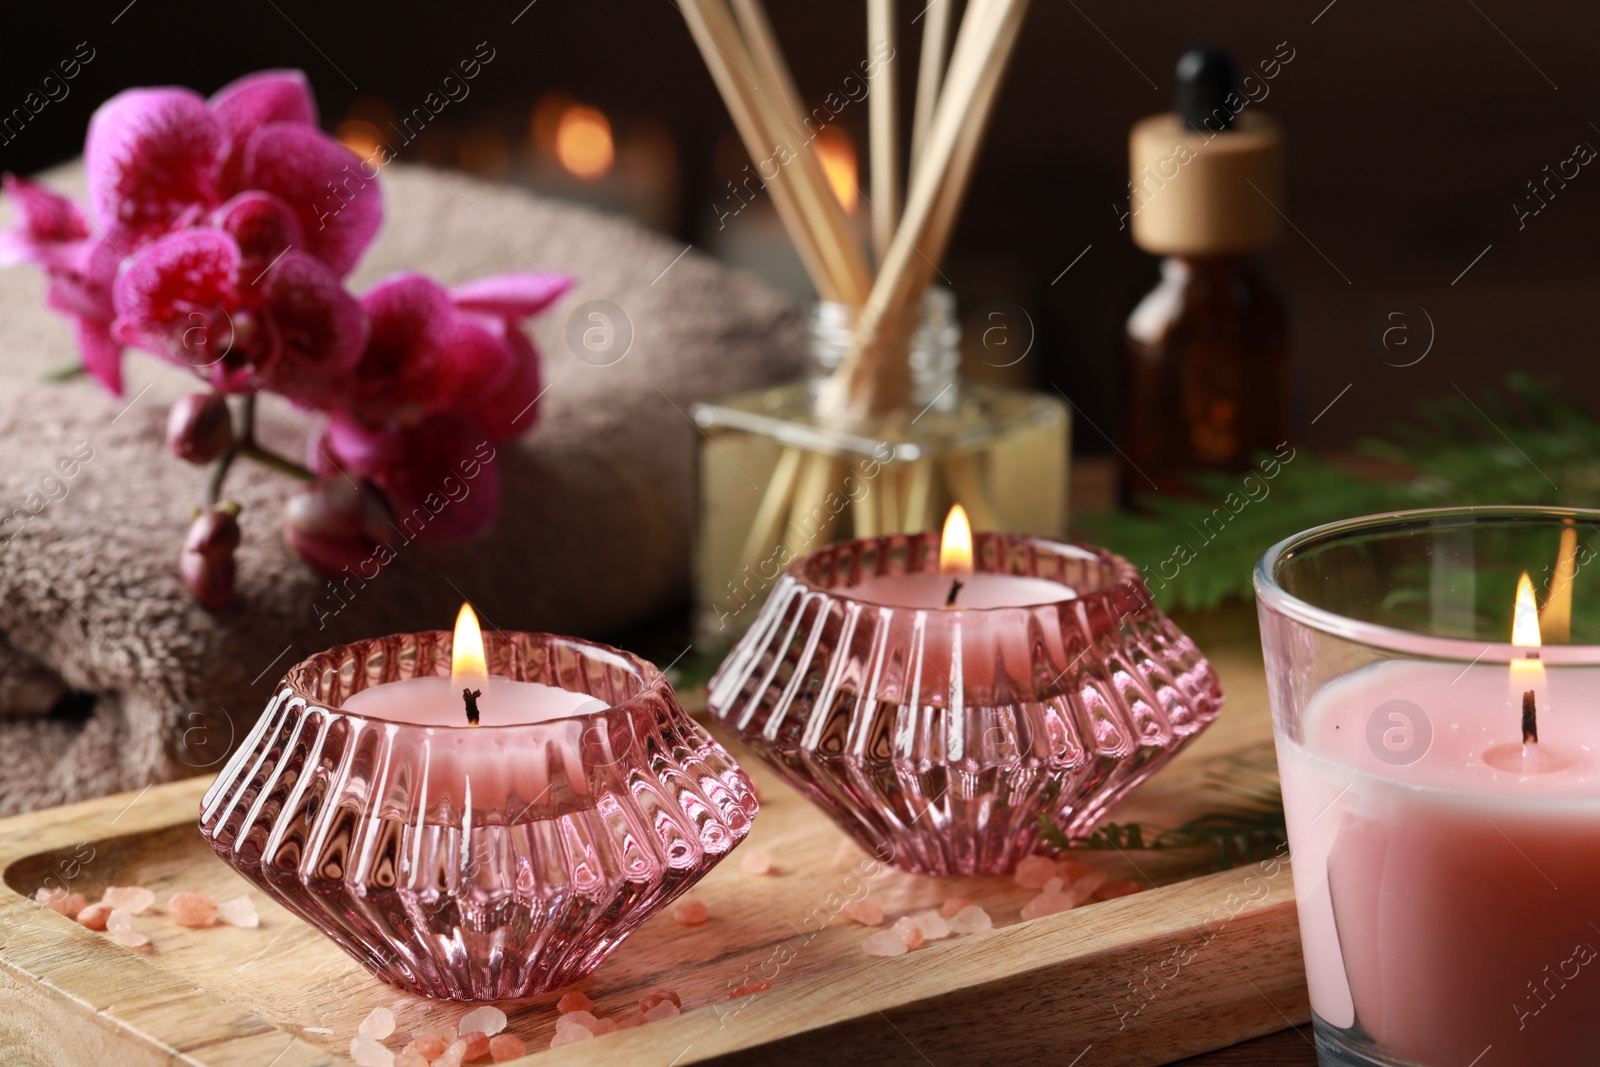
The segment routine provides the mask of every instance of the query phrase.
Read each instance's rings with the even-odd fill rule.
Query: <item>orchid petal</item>
[[[366,317],[359,302],[343,288],[338,277],[323,262],[303,253],[290,251],[269,270],[264,288],[262,312],[277,334],[278,348],[274,359],[257,367],[259,383],[299,404],[325,409],[349,394],[351,371],[359,360],[367,339]]]
[[[59,267],[89,235],[89,228],[80,208],[69,199],[33,181],[5,174],[3,180],[5,194],[14,206],[18,219],[16,227],[0,234],[0,266],[23,262],[35,262],[47,267]]]
[[[530,317],[545,309],[571,289],[574,280],[567,275],[529,272],[514,272],[477,279],[450,289],[451,300],[462,310],[480,312],[516,319]]]
[[[196,204],[209,209],[217,203],[219,174],[227,140],[221,125],[199,96],[181,88],[125,90],[102,105],[92,117],[85,152],[90,212],[96,223],[108,234],[137,246],[159,235]]]
[[[245,76],[222,88],[210,98],[209,105],[229,139],[229,149],[224,169],[223,188],[235,189],[243,165],[244,147],[253,131],[267,123],[284,122],[313,127],[317,125],[317,110],[313,94],[303,72],[296,70],[268,70]]]
[[[73,316],[84,370],[95,378],[114,396],[121,396],[123,392],[122,358],[123,348],[112,336],[108,324],[77,316]]]
[[[272,193],[295,209],[310,253],[332,267],[342,277],[353,268],[382,225],[382,195],[374,175],[365,175],[363,162],[328,135],[309,127],[280,122],[264,125],[251,134],[246,146],[242,179],[243,187]]]
[[[181,366],[187,366],[213,380],[231,368],[222,362],[232,354],[243,324],[236,318],[237,296],[234,282],[240,258],[237,245],[229,235],[210,229],[186,231],[160,239],[133,258],[115,283],[114,301],[118,316],[112,327],[112,337],[124,344],[142,348]]]

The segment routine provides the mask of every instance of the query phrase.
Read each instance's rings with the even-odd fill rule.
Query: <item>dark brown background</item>
[[[1580,140],[1599,146],[1595,12],[1577,4],[1493,0],[1177,3],[1036,0],[946,270],[968,308],[1002,297],[1027,309],[1039,332],[1028,366],[1037,382],[1058,382],[1100,428],[1112,429],[1117,375],[1106,354],[1127,298],[1151,266],[1119,231],[1112,204],[1124,196],[1125,129],[1137,118],[1169,106],[1174,58],[1188,43],[1207,38],[1227,44],[1249,66],[1286,40],[1296,53],[1260,107],[1283,121],[1290,135],[1288,216],[1297,228],[1270,257],[1299,311],[1300,427],[1311,444],[1332,445],[1381,428],[1422,397],[1489,386],[1514,367],[1561,373],[1584,398],[1600,379],[1591,357],[1592,255],[1600,228],[1600,168],[1586,168],[1519,232],[1512,204],[1544,167],[1566,159]],[[527,0],[447,5],[402,0],[379,6],[318,0],[257,0],[239,5],[164,0],[24,6],[0,42],[0,111],[9,111],[81,39],[98,50],[64,102],[49,105],[12,144],[0,146],[0,168],[24,173],[76,153],[94,103],[126,85],[178,82],[209,92],[242,72],[271,65],[303,66],[318,89],[327,126],[336,125],[359,94],[410,106],[483,39],[499,52],[468,100],[440,117],[458,126],[496,125],[521,136],[533,99],[555,87],[605,108],[619,123],[654,118],[674,131],[683,188],[675,230],[698,244],[713,225],[714,149],[730,125],[678,13],[669,0],[538,0],[511,24]],[[819,96],[842,79],[863,50],[864,16],[859,0],[773,0],[770,6],[804,88]],[[1368,350],[1366,326],[1375,309],[1396,298],[1416,302],[1430,314],[1438,336],[1429,358],[1409,369],[1385,366]],[[1079,451],[1104,451],[1104,439],[1080,420]],[[865,107],[843,119],[862,142]],[[1354,387],[1312,427],[1310,422],[1348,383]],[[1093,249],[1055,285],[1050,282],[1089,244]],[[1493,247],[1455,286],[1450,283],[1491,243]],[[906,59],[915,55],[917,34],[906,35]],[[906,27],[919,2],[901,4]]]

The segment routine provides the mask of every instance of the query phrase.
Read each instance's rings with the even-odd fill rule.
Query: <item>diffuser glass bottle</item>
[[[1201,469],[1245,469],[1256,452],[1273,450],[1290,438],[1292,421],[1288,308],[1259,261],[1259,252],[1275,240],[1279,225],[1281,133],[1270,117],[1244,109],[1246,98],[1234,90],[1232,61],[1218,49],[1195,49],[1178,64],[1178,111],[1149,118],[1135,126],[1130,137],[1130,217],[1134,239],[1142,249],[1162,256],[1159,280],[1139,301],[1125,323],[1122,345],[1126,375],[1124,496],[1152,488],[1177,489],[1185,475]]]
[[[728,646],[750,623],[780,572],[793,559],[833,541],[937,528],[952,503],[962,503],[977,529],[1017,531],[1059,538],[1065,530],[1070,421],[1067,407],[1056,397],[960,381],[960,330],[953,299],[947,290],[933,289],[926,296],[905,345],[911,380],[908,404],[890,416],[840,423],[821,414],[819,394],[854,342],[854,309],[834,302],[815,305],[809,323],[809,372],[805,380],[697,406],[692,414],[703,435],[699,453],[699,509],[695,566],[695,635],[699,647]]]

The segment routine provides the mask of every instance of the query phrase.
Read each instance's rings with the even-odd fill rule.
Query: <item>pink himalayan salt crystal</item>
[[[616,1020],[611,1018],[598,1019],[592,1031],[595,1036],[601,1036],[605,1034],[613,1032],[620,1028]]]
[[[987,931],[993,928],[992,918],[980,905],[968,904],[949,919],[949,926],[952,933],[960,935],[967,935]]]
[[[1138,893],[1146,889],[1145,883],[1135,880],[1119,880],[1109,882],[1102,886],[1094,895],[1094,900],[1108,900]]]
[[[864,926],[878,926],[882,924],[884,917],[883,908],[878,904],[870,900],[848,901],[840,910],[840,914],[846,919]]]
[[[557,1021],[558,1032],[564,1028],[579,1027],[592,1032],[598,1021],[596,1017],[591,1012],[583,1010],[577,1010],[560,1015]]]
[[[951,919],[965,908],[970,906],[973,902],[965,898],[953,896],[946,899],[939,910],[941,915],[947,919]]]
[[[901,955],[908,951],[906,942],[895,929],[881,930],[869,936],[863,942],[863,949],[867,955],[877,957],[887,957]]]
[[[736,986],[723,1000],[733,1000],[763,992],[768,991],[772,988],[771,982],[764,979],[757,978]]]
[[[433,1063],[433,1067],[460,1067],[465,1062],[466,1046],[464,1042],[458,1040],[452,1042],[448,1048]]]
[[[462,1050],[462,1063],[475,1063],[489,1056],[490,1035],[477,1031],[463,1033],[452,1045],[452,1049],[459,1046]]]
[[[1030,855],[1019,861],[1014,874],[1014,879],[1017,885],[1026,889],[1041,889],[1056,873],[1056,863],[1047,857],[1036,855]]]
[[[526,1055],[527,1049],[526,1044],[519,1038],[510,1034],[501,1033],[491,1038],[490,1043],[490,1054],[493,1062],[498,1063],[516,1059]]]
[[[643,1011],[643,1017],[646,1022],[652,1022],[667,1019],[679,1015],[681,1010],[679,1006],[671,1000],[662,1000]]]
[[[895,922],[891,931],[899,936],[905,943],[908,950],[914,950],[920,948],[925,940],[925,936],[920,926],[908,916],[903,916]]]
[[[458,1035],[455,1027],[441,1024],[435,1024],[414,1030],[411,1037],[415,1040],[430,1038],[440,1041],[440,1052],[454,1042]]]
[[[382,1041],[394,1033],[396,1026],[396,1020],[393,1012],[388,1008],[380,1006],[373,1009],[358,1027],[358,1034],[369,1036],[377,1040]]]
[[[773,871],[771,853],[764,850],[754,850],[747,853],[742,857],[740,867],[745,874],[753,876],[767,875]]]
[[[476,1032],[489,1036],[499,1034],[507,1026],[507,1017],[503,1011],[491,1005],[484,1005],[467,1012],[458,1023],[458,1033],[463,1036]]]
[[[562,1014],[578,1011],[592,1012],[595,1005],[591,999],[581,992],[574,991],[567,993],[560,998],[557,1005],[558,1012]]]
[[[235,927],[248,928],[259,928],[260,922],[255,906],[248,896],[242,896],[219,903],[218,908],[218,918],[224,923]]]
[[[910,916],[910,921],[918,927],[926,940],[939,940],[950,936],[952,932],[948,921],[936,911],[928,910]]]
[[[1098,870],[1093,870],[1071,883],[1071,895],[1080,903],[1088,901],[1110,880],[1105,872]]]
[[[1098,873],[1098,869],[1090,865],[1072,860],[1064,859],[1056,862],[1056,875],[1062,878],[1065,883],[1072,884],[1080,879],[1093,874]]]
[[[1073,896],[1064,894],[1045,892],[1035,897],[1024,906],[1021,912],[1021,918],[1025,920],[1046,916],[1070,910],[1078,903]]]
[[[592,1039],[595,1035],[589,1030],[582,1027],[562,1027],[558,1026],[555,1033],[550,1042],[550,1048],[554,1048],[584,1040]]]
[[[350,1051],[351,1058],[358,1067],[394,1067],[395,1055],[371,1035],[361,1034],[351,1040]]]
[[[437,1034],[430,1034],[423,1036],[417,1036],[404,1047],[403,1053],[416,1055],[426,1062],[430,1062],[440,1057],[453,1041],[454,1037],[447,1039]]]
[[[70,918],[74,917],[88,905],[87,899],[81,894],[68,892],[60,888],[47,888],[41,887],[35,893],[34,900],[43,906],[62,915]]]
[[[127,947],[140,947],[149,944],[149,938],[133,928],[132,917],[128,911],[114,908],[107,918],[106,930],[114,941]]]
[[[1058,877],[1052,877],[1046,881],[1042,887],[1043,894],[1048,895],[1063,895],[1067,884],[1065,879]]]
[[[126,911],[131,915],[140,915],[154,904],[155,898],[153,892],[143,887],[124,887],[108,886],[102,895],[102,901],[111,904],[113,909]]]
[[[404,1050],[395,1055],[394,1067],[429,1067],[430,1060],[412,1051]]]
[[[647,1013],[658,1004],[665,1001],[669,1001],[676,1007],[681,1009],[681,999],[675,991],[668,989],[662,989],[646,995],[640,1000],[640,1010]]]
[[[709,911],[707,906],[704,902],[697,899],[687,899],[678,903],[673,909],[672,917],[676,923],[690,926],[703,924],[709,918]]]
[[[91,930],[102,931],[106,929],[107,921],[112,910],[111,906],[103,902],[98,902],[86,906],[77,913],[76,920],[82,925]]]
[[[166,910],[173,920],[180,925],[191,928],[200,928],[212,926],[216,923],[218,912],[218,903],[206,894],[183,892],[178,892],[169,897],[166,906]]]

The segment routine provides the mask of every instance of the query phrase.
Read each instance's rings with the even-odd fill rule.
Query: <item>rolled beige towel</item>
[[[399,269],[422,270],[448,285],[486,274],[535,268],[565,272],[577,279],[573,292],[531,324],[549,382],[534,431],[501,451],[502,509],[493,530],[479,541],[456,545],[405,544],[377,579],[328,583],[283,546],[282,510],[294,482],[258,467],[242,466],[230,477],[228,495],[244,504],[236,601],[214,614],[198,607],[177,576],[176,557],[206,472],[170,457],[163,444],[166,406],[196,383],[145,354],[129,352],[126,397],[109,399],[93,381],[46,382],[45,372],[76,359],[69,325],[43,306],[43,280],[29,267],[0,271],[0,512],[13,518],[0,534],[0,670],[17,679],[0,686],[0,815],[212,770],[254,721],[286,667],[313,652],[357,637],[449,626],[462,599],[470,599],[490,627],[604,636],[682,603],[688,588],[696,431],[687,416],[692,403],[796,375],[802,341],[798,316],[765,287],[628,222],[454,174],[392,164],[383,171],[387,211],[383,231],[349,284],[357,294]],[[606,299],[624,312],[634,335],[626,355],[579,358],[567,337],[575,308]],[[299,456],[313,423],[274,399],[259,406],[265,443]],[[89,715],[38,715],[39,705],[67,687],[96,695]],[[74,166],[46,176],[63,193],[81,196],[82,174]]]

